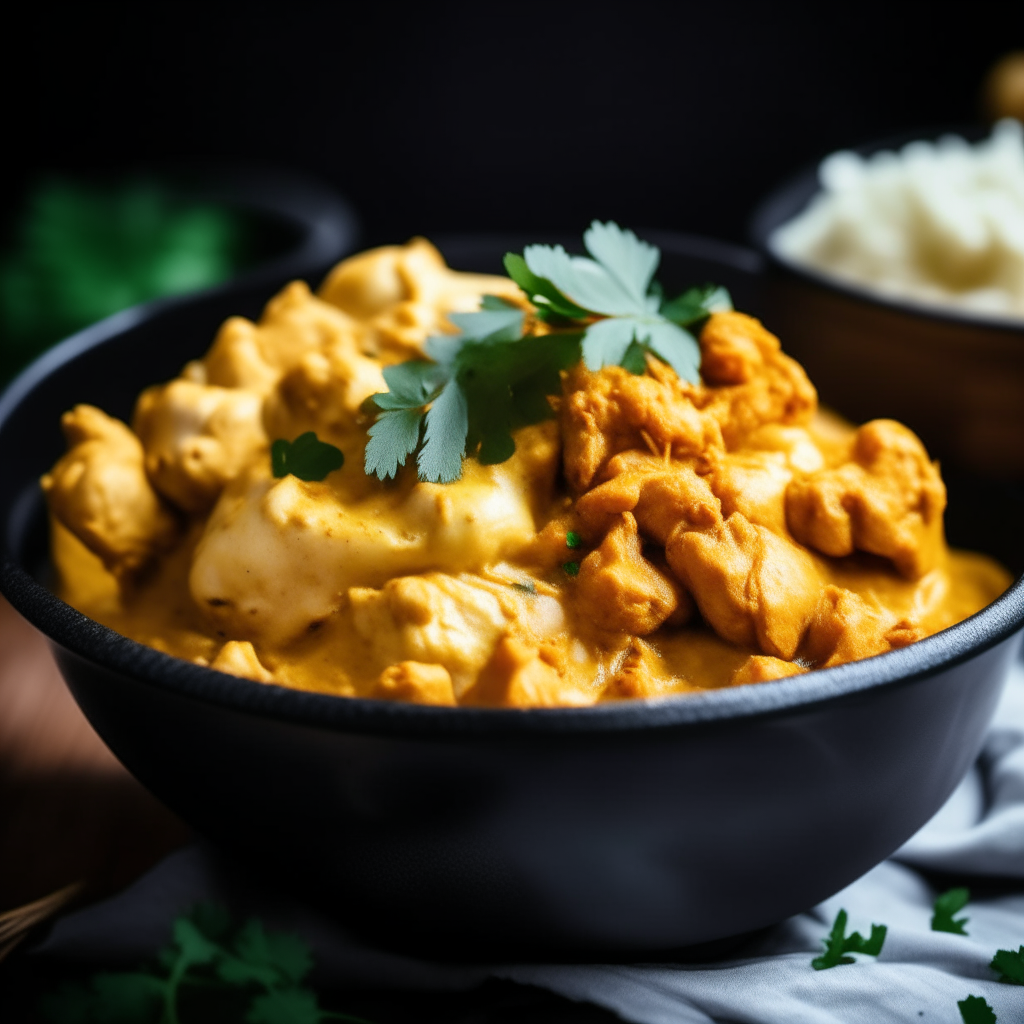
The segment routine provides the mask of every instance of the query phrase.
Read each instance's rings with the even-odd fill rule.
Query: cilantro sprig
[[[579,334],[562,332],[544,336],[523,336],[524,311],[488,295],[480,312],[449,315],[459,333],[428,338],[424,351],[431,361],[412,361],[385,368],[383,374],[390,391],[372,396],[368,402],[380,412],[371,428],[363,462],[366,474],[390,479],[418,447],[417,462],[420,480],[449,483],[461,477],[463,456],[474,455],[483,465],[505,462],[515,452],[512,430],[549,418],[552,412],[546,396],[560,390],[559,372],[579,359]]]
[[[341,468],[344,462],[344,454],[335,446],[319,440],[315,432],[310,431],[299,435],[292,443],[285,439],[276,439],[271,446],[272,475],[278,479],[290,474],[304,481],[322,481],[329,473]]]
[[[419,479],[443,484],[460,478],[465,456],[475,456],[483,465],[504,462],[515,452],[514,430],[552,416],[550,397],[560,391],[560,371],[582,359],[591,371],[616,363],[637,374],[644,373],[647,352],[655,354],[689,382],[699,383],[700,347],[690,330],[714,312],[733,308],[728,291],[715,285],[692,289],[668,302],[654,278],[661,251],[615,224],[594,221],[583,237],[589,257],[571,256],[560,246],[533,245],[504,259],[506,270],[534,306],[536,318],[547,323],[548,333],[528,332],[524,311],[500,298],[485,295],[479,312],[449,314],[456,333],[429,337],[424,347],[425,358],[387,367],[383,372],[389,391],[371,396],[364,407],[374,418],[364,456],[365,473],[390,480],[415,452]]]
[[[243,1019],[250,1024],[322,1024],[329,1019],[365,1024],[360,1018],[320,1008],[316,993],[302,984],[313,965],[308,946],[294,934],[266,931],[260,921],[253,918],[235,930],[225,909],[204,904],[174,921],[171,942],[160,954],[154,968],[94,975],[89,985],[72,984],[44,998],[41,1007],[44,1018],[56,1024],[181,1024],[180,1003],[187,992],[189,1003],[209,1004],[221,1020]],[[225,1013],[229,1006],[237,1012]]]
[[[967,935],[965,927],[969,920],[967,917],[955,919],[954,915],[963,909],[969,901],[970,893],[967,888],[959,887],[947,891],[939,895],[934,902],[931,924],[931,930],[963,935]]]
[[[991,968],[1001,975],[1000,980],[1008,984],[1024,985],[1024,945],[1016,951],[999,949],[990,964]]]
[[[964,1024],[997,1024],[997,1017],[993,1010],[984,998],[979,996],[969,995],[964,1000],[960,1000],[957,1004]]]
[[[560,246],[533,245],[526,247],[522,256],[510,253],[505,256],[505,269],[537,308],[540,316],[553,322],[585,322],[581,356],[592,372],[606,365],[622,365],[634,372],[643,372],[645,353],[649,351],[670,365],[682,379],[699,384],[700,349],[695,336],[686,328],[707,318],[712,312],[733,308],[727,290],[717,287],[695,288],[667,303],[653,277],[660,261],[660,250],[614,223],[593,222],[583,237],[589,257],[571,256]]]
[[[866,939],[856,931],[846,937],[847,915],[845,909],[841,909],[838,913],[829,936],[823,940],[825,947],[825,953],[812,960],[812,967],[816,970],[825,970],[839,965],[855,963],[853,957],[845,954],[855,953],[879,956],[887,933],[887,926],[872,924],[870,936]]]

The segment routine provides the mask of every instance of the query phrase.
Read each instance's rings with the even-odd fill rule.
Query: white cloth
[[[454,966],[430,963],[363,946],[332,923],[299,906],[250,892],[246,906],[273,927],[295,930],[311,944],[318,964],[312,983],[326,987],[456,990],[473,986],[490,976],[543,987],[569,998],[598,1004],[641,1024],[961,1024],[957,1002],[969,995],[984,996],[1002,1024],[1024,1021],[1024,987],[999,983],[988,965],[996,950],[1024,945],[1024,662],[1015,664],[980,759],[941,811],[893,857],[824,903],[781,924],[744,950],[742,957],[702,965],[536,964]],[[134,963],[166,942],[172,918],[198,901],[225,898],[229,886],[206,851],[195,846],[170,857],[114,900],[64,917],[36,953],[113,964]],[[886,924],[889,930],[880,956],[818,972],[810,966],[841,907],[849,913],[848,929],[867,934],[872,923]],[[966,936],[930,931],[930,920],[936,891],[915,868],[946,874],[953,886],[987,876],[1000,880],[988,894],[973,898],[962,914],[969,918]]]

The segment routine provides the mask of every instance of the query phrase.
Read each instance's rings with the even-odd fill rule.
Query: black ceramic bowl
[[[0,520],[3,542],[0,588],[18,610],[48,636],[68,684],[90,721],[126,766],[165,803],[213,841],[242,855],[265,875],[313,897],[368,937],[435,956],[649,956],[758,929],[808,907],[847,884],[896,849],[941,806],[976,755],[1024,622],[1024,582],[969,620],[904,650],[807,676],[693,696],[556,710],[456,709],[338,698],[257,684],[171,658],[116,635],[57,600],[46,587],[46,518],[36,478],[62,453],[59,414],[79,400],[127,417],[138,391],[203,352],[226,314],[257,314],[270,289],[242,287],[97,326],[70,340],[26,371],[0,400]],[[729,285],[741,306],[756,306],[758,258],[745,251],[690,238],[662,235],[662,280],[669,289],[709,280]],[[442,241],[453,266],[498,271],[500,254],[522,238]],[[982,548],[999,540],[991,516],[969,541]]]
[[[824,401],[857,423],[882,416],[899,419],[917,432],[933,455],[954,471],[986,478],[1024,482],[1024,322],[893,298],[797,263],[772,244],[775,231],[803,211],[820,190],[816,163],[784,182],[758,205],[751,223],[751,238],[767,262],[763,307],[768,325],[783,338],[788,352],[802,362]],[[938,138],[940,131],[907,134],[855,148],[862,155],[896,149],[916,138]],[[953,132],[974,141],[986,134],[980,129],[957,129]]]

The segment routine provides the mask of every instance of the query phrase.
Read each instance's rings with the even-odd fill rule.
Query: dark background
[[[38,4],[18,29],[5,27],[3,197],[7,222],[27,186],[44,171],[77,172],[192,157],[240,158],[293,166],[316,173],[352,199],[361,213],[366,244],[404,239],[411,234],[484,229],[579,230],[596,215],[629,225],[682,229],[741,241],[756,199],[789,172],[835,148],[910,129],[978,120],[978,92],[985,72],[1000,54],[1024,47],[1024,16],[1011,4],[918,5],[834,4],[803,12],[773,4],[654,4],[623,1],[615,6],[591,3],[550,5],[454,3],[433,6],[277,4],[222,12],[161,2],[100,15],[91,4],[62,11]]]

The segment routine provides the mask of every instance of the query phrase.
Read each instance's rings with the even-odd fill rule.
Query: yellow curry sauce
[[[691,386],[653,356],[641,376],[613,366],[591,373],[580,363],[565,373],[553,420],[517,431],[513,458],[489,467],[467,457],[461,479],[450,484],[421,483],[411,462],[390,482],[364,473],[368,395],[386,390],[382,367],[420,356],[426,336],[452,330],[445,314],[476,309],[485,292],[522,306],[534,331],[545,331],[511,280],[452,272],[429,243],[419,240],[351,257],[333,270],[316,296],[296,281],[270,301],[259,323],[228,319],[204,359],[188,364],[179,378],[140,395],[130,429],[91,406],[78,406],[63,418],[70,449],[43,480],[53,518],[53,548],[62,597],[85,614],[158,650],[257,681],[341,695],[463,705],[554,706],[686,692],[768,680],[883,653],[939,631],[989,604],[1012,582],[1007,572],[985,556],[949,551],[942,535],[946,488],[916,435],[896,422],[879,419],[856,429],[818,410],[816,393],[802,370],[757,321],[740,313],[714,313],[700,332],[702,384]],[[310,431],[344,451],[345,465],[318,483],[271,475],[270,441]]]

